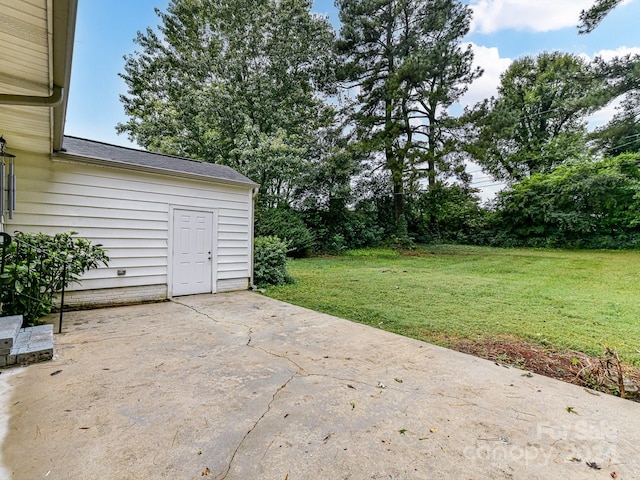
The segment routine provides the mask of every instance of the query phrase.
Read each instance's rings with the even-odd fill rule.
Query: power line
[[[634,140],[627,142],[620,145],[615,145],[606,149],[605,150],[605,151],[610,152],[624,147],[630,145],[637,143],[638,140]],[[638,135],[639,137],[640,135],[640,134]]]

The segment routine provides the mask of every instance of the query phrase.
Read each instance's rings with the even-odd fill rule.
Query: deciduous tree
[[[336,111],[326,99],[332,88],[333,50],[333,29],[326,18],[310,13],[312,0],[171,0],[166,12],[156,10],[161,22],[157,32],[149,28],[135,39],[141,50],[127,56],[123,76],[129,92],[121,97],[128,120],[118,126],[118,131],[127,133],[131,139],[147,149],[230,165],[261,184],[261,199],[268,205],[290,202],[304,175],[317,163],[312,156],[323,154],[317,132],[334,124]]]
[[[483,168],[497,179],[516,182],[535,174],[549,171],[569,158],[575,158],[584,152],[586,129],[585,116],[601,107],[608,97],[604,93],[604,83],[594,76],[590,65],[577,56],[558,52],[545,52],[536,57],[526,56],[515,61],[502,76],[497,96],[479,104],[470,116],[476,123],[478,135],[470,150],[475,159]]]

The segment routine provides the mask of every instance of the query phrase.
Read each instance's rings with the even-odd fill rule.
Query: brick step
[[[22,316],[16,316],[14,317],[0,317],[0,357],[0,367],[15,365],[25,365],[50,360],[53,356],[53,348],[54,342],[53,325],[48,324],[24,328],[20,328],[22,324]],[[18,327],[14,327],[17,323]]]
[[[0,317],[0,355],[8,355],[12,347],[20,329],[21,329],[23,321],[23,315],[14,315],[12,316],[8,316]]]

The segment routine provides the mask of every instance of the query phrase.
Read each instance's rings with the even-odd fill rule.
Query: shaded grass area
[[[403,254],[390,250],[368,250],[354,251],[338,257],[321,257],[291,261],[289,268],[296,284],[266,289],[266,295],[288,302],[436,344],[450,346],[461,340],[483,342],[503,336],[516,337],[555,351],[576,351],[597,357],[608,347],[616,350],[624,362],[640,367],[640,252],[575,251],[489,248],[456,246],[428,246]]]

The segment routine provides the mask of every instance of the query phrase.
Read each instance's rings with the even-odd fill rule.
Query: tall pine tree
[[[464,94],[469,84],[482,73],[472,68],[473,55],[470,46],[461,46],[462,39],[470,29],[471,9],[456,0],[337,0],[342,26],[337,48],[342,57],[342,69],[340,77],[347,92],[351,94],[350,113],[355,135],[361,149],[380,162],[390,175],[393,191],[396,234],[401,237],[406,236],[405,193],[410,184],[426,176],[430,185],[434,185],[440,173],[446,175],[453,171],[448,160],[453,144],[451,136],[454,126],[446,110]]]

